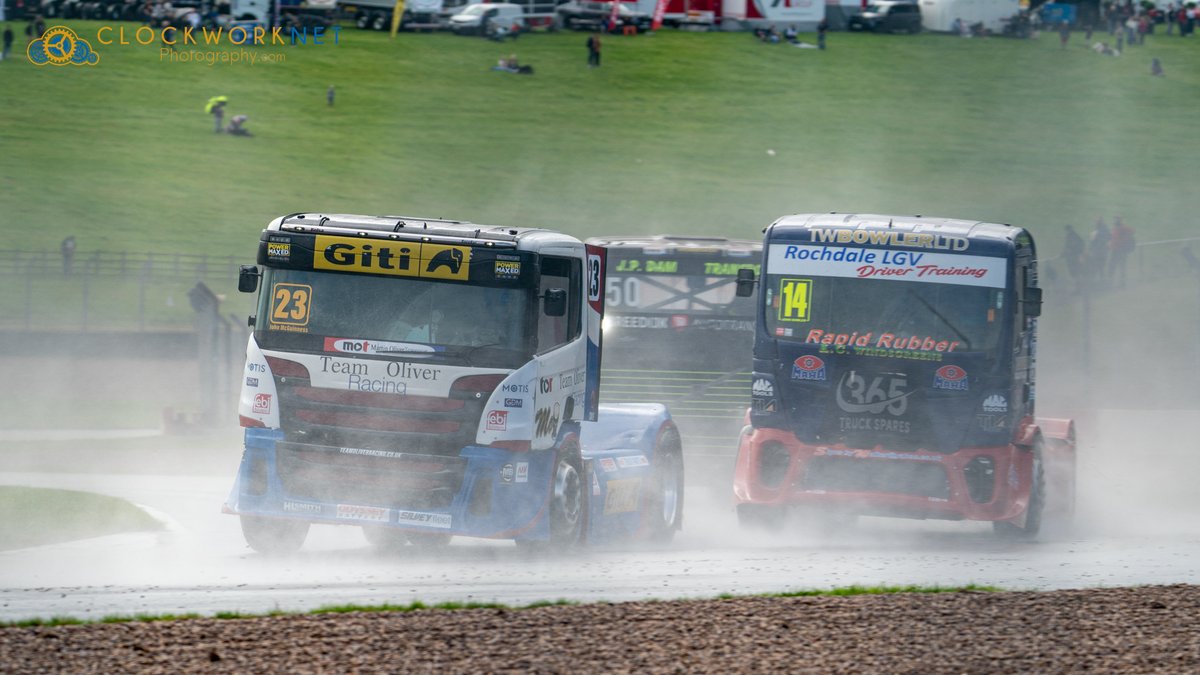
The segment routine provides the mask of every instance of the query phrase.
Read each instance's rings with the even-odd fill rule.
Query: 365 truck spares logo
[[[78,37],[74,31],[64,26],[52,26],[41,37],[29,43],[27,53],[29,60],[36,65],[54,65],[58,66],[77,65],[96,65],[99,61],[99,55],[93,51],[89,42]]]

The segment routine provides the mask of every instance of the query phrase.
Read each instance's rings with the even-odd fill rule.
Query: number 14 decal
[[[807,279],[785,278],[780,281],[780,297],[778,321],[806,322],[810,320],[811,280]]]

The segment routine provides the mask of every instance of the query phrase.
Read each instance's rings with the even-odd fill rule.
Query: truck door
[[[583,275],[582,256],[576,251],[571,257],[543,253],[541,259],[536,359],[538,366],[538,380],[534,394],[535,406],[533,449],[545,449],[553,446],[563,423],[571,419],[581,419],[583,415],[583,399],[586,382],[586,351],[582,328]],[[547,314],[547,298],[556,290],[566,291],[566,307],[559,315]]]

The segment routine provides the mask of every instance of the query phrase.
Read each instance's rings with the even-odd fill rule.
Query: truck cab
[[[239,289],[259,292],[238,410],[246,438],[242,466],[225,510],[240,515],[247,542],[258,551],[274,552],[298,549],[312,523],[359,525],[378,546],[446,541],[454,534],[560,546],[624,535],[666,538],[680,526],[682,465],[673,424],[664,405],[599,407],[603,266],[604,251],[548,229],[491,227],[437,219],[299,213],[274,220],[260,236],[257,265],[243,268]]]
[[[1068,513],[1074,492],[1074,425],[1069,421],[1035,417],[1036,326],[1041,307],[1034,241],[1027,230],[1006,225],[940,218],[831,214],[803,214],[779,219],[765,230],[763,272],[758,284],[751,422],[740,443],[734,490],[742,522],[759,525],[777,522],[789,506],[843,514],[992,521],[999,532],[1036,535],[1045,512]]]

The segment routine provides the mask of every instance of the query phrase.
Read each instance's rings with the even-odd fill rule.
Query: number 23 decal
[[[272,289],[272,302],[271,319],[273,323],[303,326],[308,324],[312,292],[311,286],[299,284],[276,283]]]

